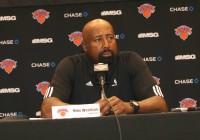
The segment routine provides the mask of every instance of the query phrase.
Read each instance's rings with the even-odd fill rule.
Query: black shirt
[[[51,97],[56,97],[65,102],[72,104],[87,104],[95,102],[101,98],[101,90],[100,85],[94,83],[94,79],[93,64],[90,63],[89,60],[85,54],[77,54],[79,55],[70,56],[65,58],[61,61],[57,67],[50,85],[44,97],[44,98]],[[151,73],[148,67],[141,57],[137,53],[133,52],[124,51],[119,53],[115,64],[109,70],[109,83],[105,87],[105,91],[107,99],[112,96],[116,96],[124,101],[135,100],[139,101],[153,96],[163,96],[159,86],[158,86],[153,78]]]

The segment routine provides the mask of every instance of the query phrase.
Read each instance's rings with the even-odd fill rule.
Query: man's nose
[[[105,39],[104,37],[102,47],[107,48],[111,47],[109,45],[109,43],[106,37]]]

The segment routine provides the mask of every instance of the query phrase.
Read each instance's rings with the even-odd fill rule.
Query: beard
[[[114,52],[109,49],[105,49],[104,51],[100,52],[99,57],[99,63],[110,64],[114,62]],[[103,56],[104,52],[105,53],[108,52],[112,53],[112,55],[108,57]]]

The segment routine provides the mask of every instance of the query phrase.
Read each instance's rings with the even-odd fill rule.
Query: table
[[[0,140],[58,140],[120,140],[118,127],[117,122],[115,116],[104,116],[106,117],[86,118],[66,119],[54,120],[50,119],[40,120],[13,120],[11,121],[7,120],[0,120]],[[122,115],[117,117],[120,123],[122,138],[124,140],[200,140],[200,112],[196,111],[197,112],[172,112],[166,113],[144,114]]]

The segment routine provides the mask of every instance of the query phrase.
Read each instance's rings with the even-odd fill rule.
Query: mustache
[[[113,62],[114,60],[114,52],[107,48],[108,49],[106,49],[99,53],[99,62],[104,63],[108,63],[109,64]],[[109,52],[113,54],[109,57],[105,57],[104,58],[103,53],[107,53],[105,52]]]
[[[114,52],[107,48],[108,49],[106,49],[101,52],[100,53],[101,56],[103,53],[109,52],[113,54]]]

